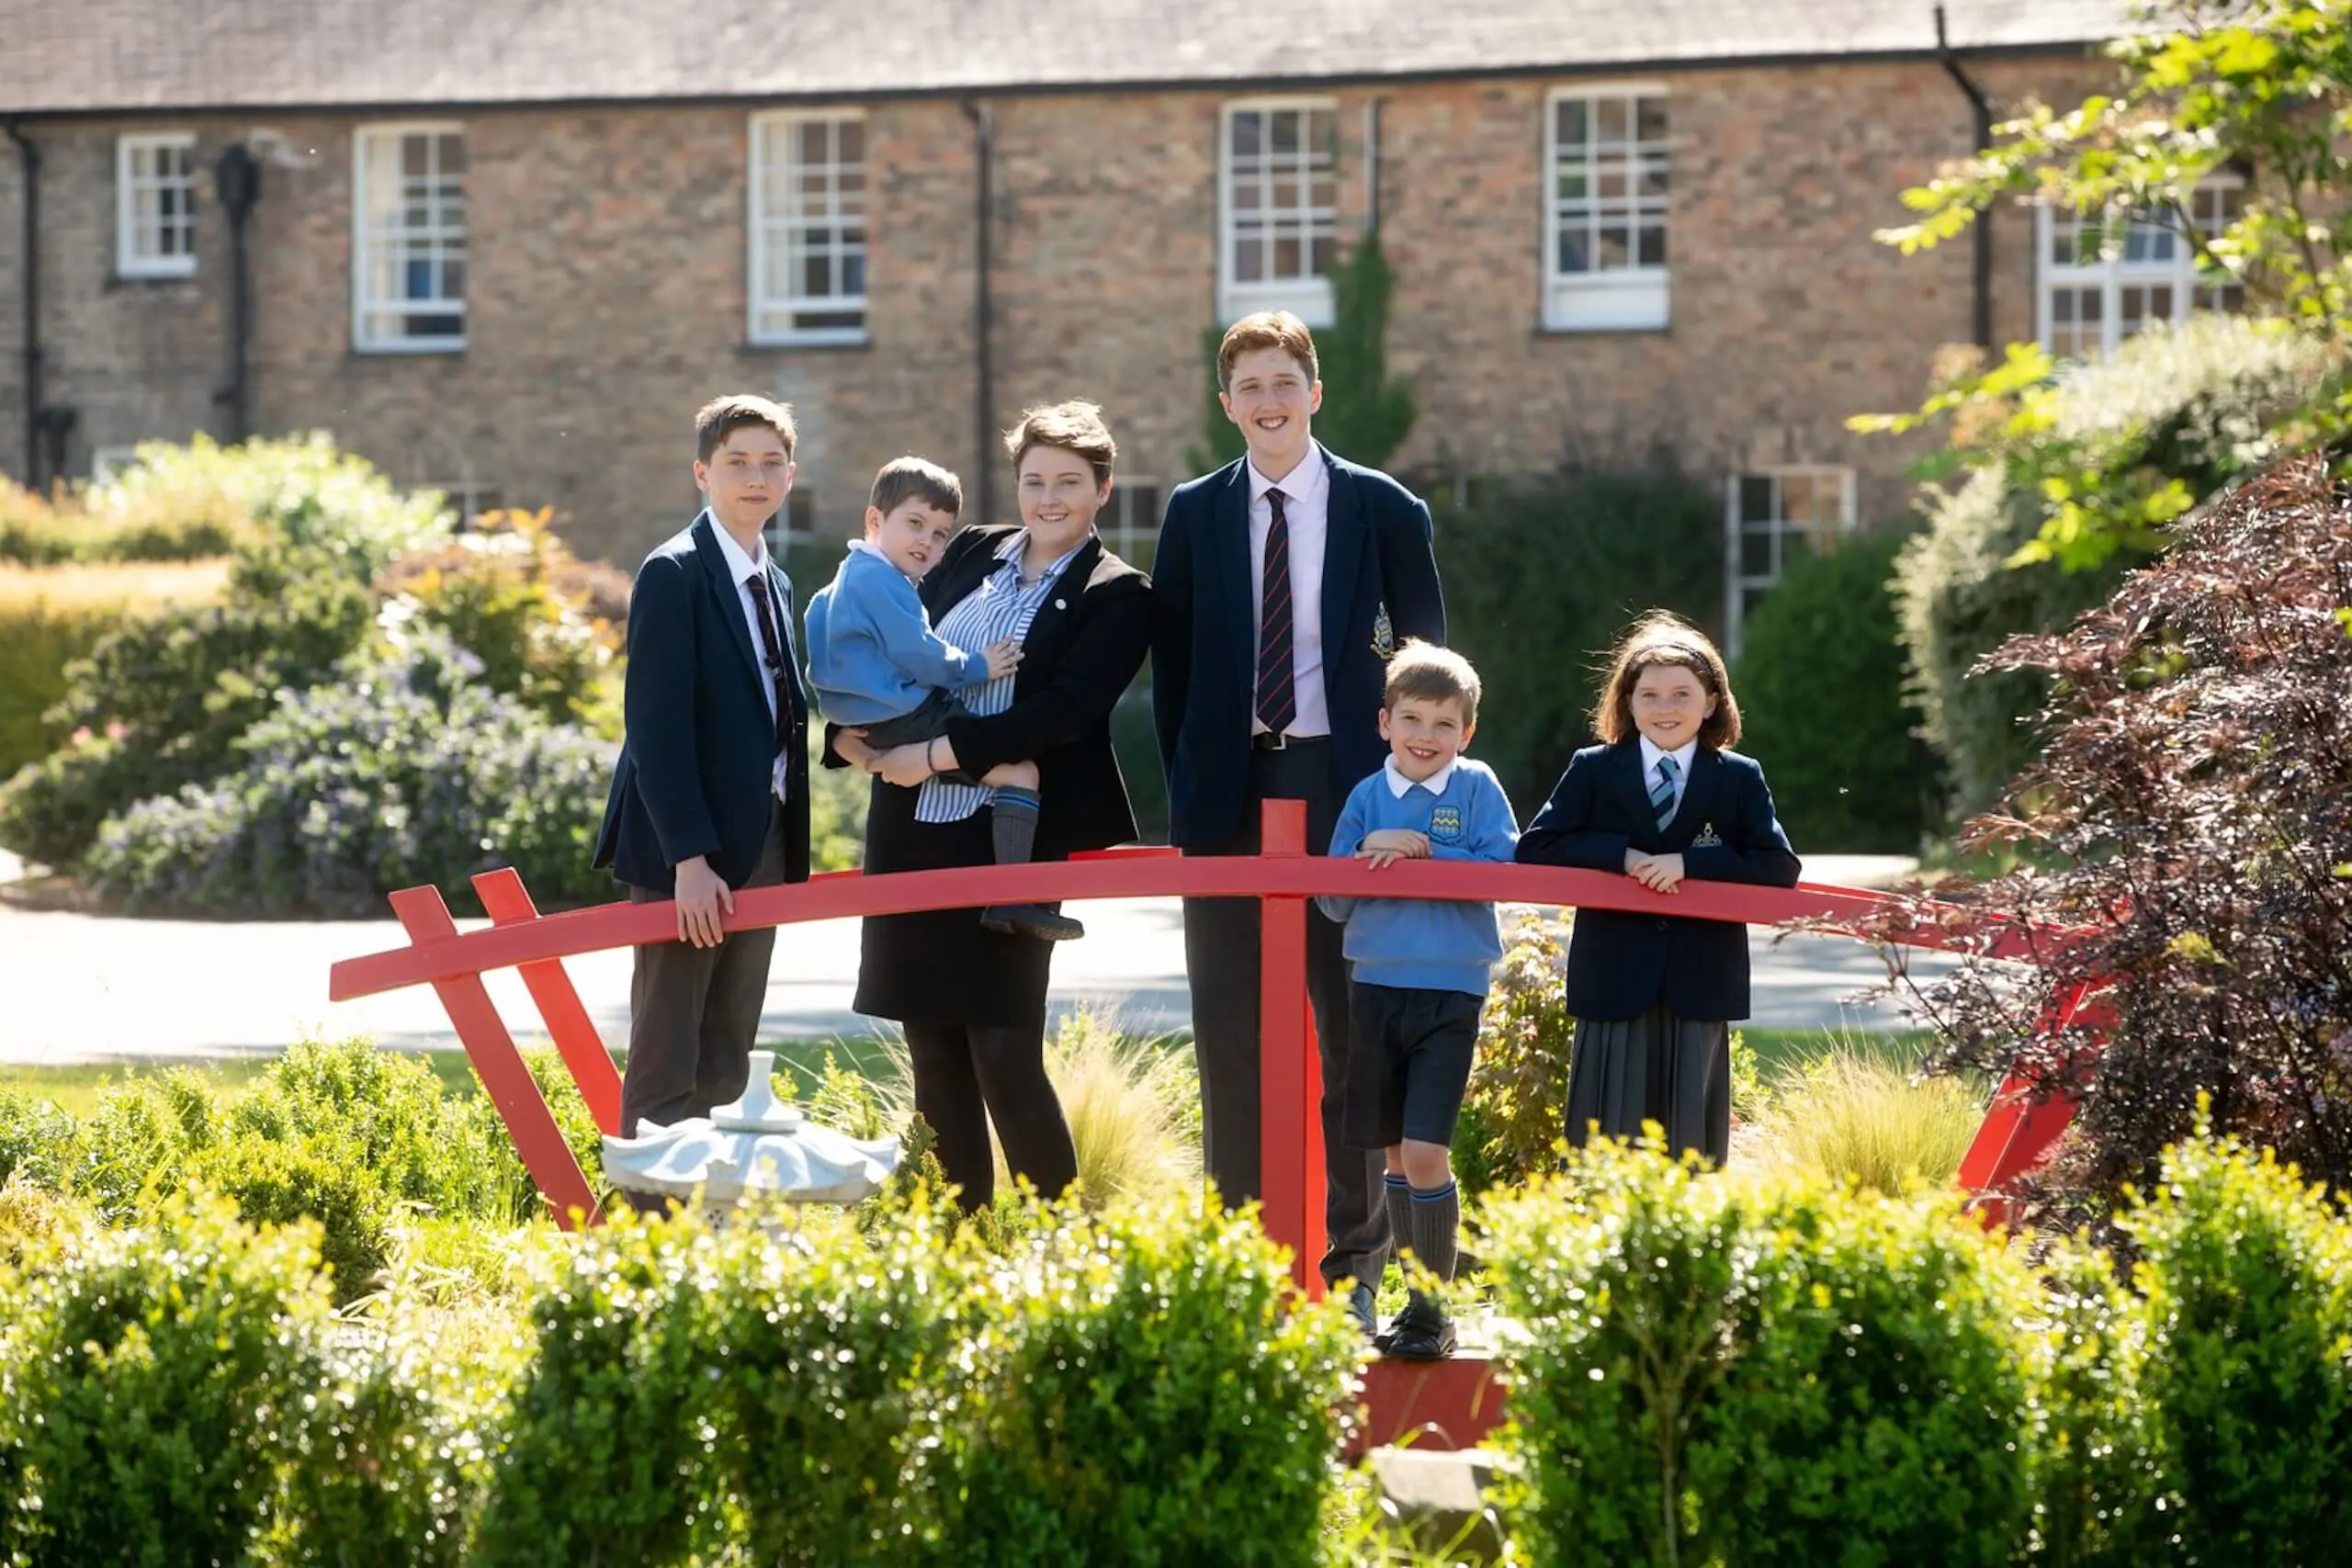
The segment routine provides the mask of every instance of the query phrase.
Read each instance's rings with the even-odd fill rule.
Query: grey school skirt
[[[1569,1145],[1582,1146],[1594,1122],[1603,1136],[1638,1137],[1645,1120],[1660,1123],[1671,1151],[1700,1150],[1712,1164],[1722,1166],[1728,1152],[1731,1081],[1727,1022],[1680,1020],[1660,1004],[1627,1020],[1577,1020],[1566,1119]]]

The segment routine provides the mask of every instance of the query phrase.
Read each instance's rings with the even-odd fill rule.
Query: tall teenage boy
[[[1169,784],[1172,840],[1191,854],[1256,853],[1262,800],[1304,800],[1310,845],[1327,845],[1351,787],[1381,767],[1388,752],[1379,729],[1385,659],[1408,637],[1442,644],[1445,623],[1426,506],[1388,475],[1337,458],[1313,439],[1311,425],[1322,396],[1313,340],[1303,321],[1284,311],[1244,317],[1226,333],[1217,356],[1220,403],[1247,442],[1246,457],[1171,492],[1154,562],[1156,607],[1152,687],[1158,737]],[[1236,1203],[1260,1196],[1259,905],[1252,899],[1197,899],[1185,902],[1186,950],[1204,1112],[1204,1164],[1226,1201]],[[1338,1125],[1349,1030],[1347,968],[1338,925],[1309,909],[1307,972],[1322,1066],[1329,1249],[1319,1267],[1326,1282],[1357,1281],[1351,1302],[1369,1333],[1373,1294],[1391,1248],[1380,1152],[1344,1148]]]

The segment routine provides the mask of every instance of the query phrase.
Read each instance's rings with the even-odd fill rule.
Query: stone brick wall
[[[113,278],[114,136],[129,124],[44,125],[43,319],[52,400],[79,409],[75,466],[95,447],[220,427],[211,394],[226,375],[227,249],[209,171],[221,145],[264,129],[276,148],[254,222],[254,423],[264,432],[322,427],[407,483],[472,479],[513,503],[554,504],[582,550],[630,562],[692,513],[690,412],[717,392],[754,389],[792,400],[802,421],[802,479],[826,538],[852,531],[874,468],[904,449],[937,456],[975,485],[974,127],[952,102],[868,105],[870,344],[854,348],[769,348],[746,344],[748,115],[735,108],[485,113],[468,117],[469,346],[459,354],[375,355],[352,348],[353,137],[361,117],[178,119],[200,133],[199,276],[144,284]],[[1692,71],[1666,78],[1673,118],[1672,322],[1665,332],[1549,334],[1540,326],[1544,117],[1552,84],[1532,80],[1404,85],[1338,93],[1343,236],[1365,213],[1364,107],[1377,98],[1379,212],[1397,281],[1391,363],[1418,378],[1423,416],[1397,466],[1514,469],[1668,443],[1703,472],[1771,462],[1855,466],[1865,519],[1900,514],[1919,442],[1849,434],[1847,414],[1915,406],[1936,347],[1970,333],[1968,244],[1903,259],[1870,235],[1904,216],[1895,194],[1969,146],[1967,105],[1933,65]],[[1219,94],[1036,96],[994,102],[994,423],[1036,400],[1089,395],[1106,406],[1130,476],[1165,482],[1184,477],[1207,402],[1199,337],[1215,314]],[[2002,339],[2032,332],[2030,215],[2007,213],[1996,227],[1996,328]],[[0,471],[20,472],[22,417],[17,293],[0,293]],[[2080,96],[2104,69],[2083,62],[1975,63],[1996,95]],[[0,277],[17,276],[16,164],[0,145]],[[1010,512],[1012,486],[998,473],[996,509]]]

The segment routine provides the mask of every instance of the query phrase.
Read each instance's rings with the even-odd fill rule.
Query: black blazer
[[[1681,853],[1689,878],[1795,886],[1802,867],[1779,823],[1761,768],[1747,756],[1702,748],[1696,753],[1681,806],[1663,832],[1657,828],[1645,782],[1638,738],[1579,750],[1518,843],[1517,861],[1623,874],[1626,850]],[[1573,1018],[1631,1019],[1661,1000],[1678,1018],[1693,1021],[1738,1021],[1749,1016],[1750,970],[1745,924],[1600,909],[1578,909],[1574,919],[1566,972],[1566,1009]]]
[[[1003,762],[1033,759],[1040,769],[1040,818],[1034,856],[1040,861],[1125,842],[1136,833],[1132,808],[1111,740],[1110,714],[1149,650],[1152,584],[1146,575],[1103,547],[1098,536],[1081,547],[1038,610],[1023,642],[1023,659],[1015,674],[1012,703],[1003,713],[952,720],[945,733],[962,769],[977,776]],[[996,552],[1019,529],[1011,525],[974,525],[958,532],[943,560],[922,580],[921,594],[934,626],[997,568]],[[910,822],[917,790],[876,787],[869,831],[895,835],[899,814]],[[844,765],[829,750],[826,766]]]
[[[628,618],[624,742],[594,854],[596,867],[611,866],[618,881],[667,895],[673,892],[676,863],[701,853],[729,886],[740,888],[755,871],[770,818],[776,738],[768,705],[769,673],[752,637],[710,516],[706,513],[647,557],[635,579]],[[793,692],[786,818],[786,881],[803,881],[808,875],[809,804],[806,755],[807,698],[792,641],[796,624],[789,581],[770,556],[768,577]]]
[[[1169,789],[1172,842],[1198,849],[1216,848],[1245,835],[1256,668],[1257,605],[1253,599],[1246,457],[1172,491],[1154,560],[1156,615],[1152,645],[1154,716]],[[1323,679],[1332,733],[1332,789],[1338,797],[1381,766],[1388,749],[1377,730],[1387,655],[1409,637],[1442,644],[1446,626],[1427,506],[1391,477],[1334,457],[1318,446],[1307,460],[1322,460],[1329,469],[1329,531],[1322,577]]]

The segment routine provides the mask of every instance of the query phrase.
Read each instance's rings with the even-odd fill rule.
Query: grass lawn
[[[1932,1031],[1914,1030],[1882,1033],[1822,1030],[1781,1030],[1735,1026],[1757,1055],[1759,1072],[1768,1084],[1780,1067],[1791,1066],[1838,1045],[1906,1062],[1916,1062],[1933,1041]]]
[[[203,1071],[224,1089],[238,1090],[258,1077],[275,1057],[255,1055],[220,1059],[119,1058],[102,1063],[53,1066],[0,1065],[0,1089],[47,1098],[78,1119],[92,1111],[104,1088],[130,1077],[160,1074],[180,1066]],[[842,1064],[871,1077],[893,1074],[886,1042],[868,1035],[824,1040],[764,1041],[761,1044],[806,1085],[813,1082],[829,1049]],[[477,1094],[481,1087],[465,1053],[453,1049],[419,1053],[453,1094]]]

